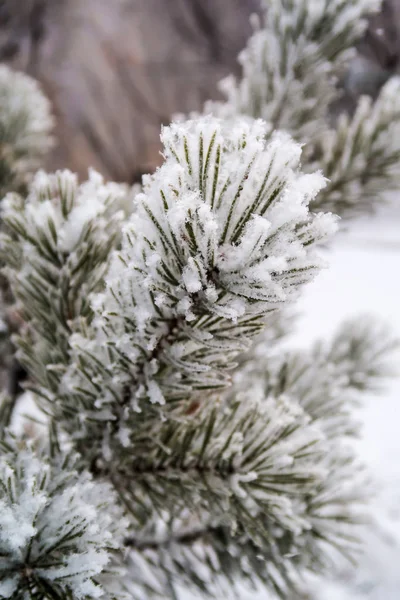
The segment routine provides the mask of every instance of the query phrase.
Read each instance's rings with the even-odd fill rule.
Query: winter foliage
[[[195,589],[206,597],[223,598],[242,581],[263,587],[270,597],[299,597],[304,572],[324,573],[345,558],[352,562],[360,551],[359,534],[368,521],[368,478],[351,441],[360,433],[354,412],[364,392],[389,375],[388,358],[396,344],[388,332],[368,321],[347,322],[330,342],[323,340],[308,351],[286,351],[279,343],[294,321],[288,309],[324,265],[317,248],[337,230],[337,219],[328,209],[347,217],[370,208],[382,191],[396,188],[398,175],[397,123],[398,79],[385,85],[375,103],[362,97],[354,116],[342,115],[332,129],[330,108],[338,93],[336,85],[365,26],[365,17],[380,4],[374,0],[333,1],[273,0],[242,55],[243,79],[224,82],[227,102],[207,106],[214,112],[162,128],[163,164],[154,174],[144,176],[141,190],[106,181],[93,170],[82,184],[70,170],[33,174],[50,143],[48,103],[29,78],[0,68],[5,100],[0,106],[1,131],[9,132],[0,160],[1,216],[0,260],[9,285],[7,319],[14,314],[15,359],[28,370],[26,387],[41,413],[41,433],[33,425],[14,438],[11,433],[19,391],[8,386],[0,394],[0,599],[60,600],[177,598],[179,585]]]
[[[334,130],[330,130],[321,135],[315,145],[314,152],[315,161],[311,161],[312,168],[320,168],[330,181],[313,206],[315,210],[333,210],[348,217],[355,216],[362,210],[370,212],[382,194],[399,189],[400,181],[399,163],[400,159],[399,133],[400,129],[400,77],[393,77],[382,88],[374,103],[370,97],[364,96],[360,98],[354,114],[351,118],[346,114],[340,114]]]
[[[7,191],[25,191],[26,187],[35,171],[41,166],[43,158],[51,147],[52,141],[50,134],[53,127],[53,121],[50,111],[50,103],[42,93],[36,81],[21,73],[14,72],[1,64],[0,69],[0,194],[2,198]]]
[[[264,12],[262,21],[255,20],[255,32],[238,58],[243,70],[243,77],[238,82],[231,76],[221,82],[221,90],[226,96],[226,103],[214,105],[210,103],[208,107],[227,117],[236,114],[243,114],[263,119],[271,124],[273,130],[280,129],[288,131],[297,139],[308,142],[318,133],[321,127],[326,128],[329,105],[336,96],[335,83],[366,26],[365,16],[379,8],[380,0],[278,0],[264,1]]]
[[[24,306],[25,317],[34,325],[21,330],[19,344],[21,358],[40,382],[51,388],[53,379],[57,376],[48,368],[51,363],[58,365],[58,370],[68,361],[69,337],[72,331],[79,327],[81,320],[90,320],[92,313],[89,300],[90,294],[101,286],[111,248],[118,244],[127,191],[125,186],[112,183],[104,184],[101,176],[93,171],[89,175],[88,181],[79,186],[76,175],[66,171],[48,175],[40,170],[33,180],[29,195],[25,198],[16,194],[9,194],[3,201],[3,219],[11,234],[2,238],[2,256],[16,275],[13,291]],[[16,245],[17,237],[22,241]]]
[[[346,528],[336,527],[363,493],[350,450],[333,446],[337,439],[327,440],[328,419],[314,416],[312,400],[304,401],[307,392],[279,378],[281,388],[263,384],[271,364],[241,361],[241,369],[232,372],[235,358],[266,325],[277,309],[291,301],[322,265],[313,248],[336,228],[333,216],[309,213],[308,204],[325,183],[323,176],[299,172],[300,146],[281,133],[266,141],[263,121],[237,120],[228,124],[217,118],[203,117],[163,129],[164,165],[146,179],[131,216],[122,223],[125,188],[106,183],[95,173],[80,187],[69,172],[49,176],[39,173],[25,202],[19,196],[9,195],[3,202],[3,217],[9,233],[3,237],[7,272],[26,324],[17,339],[19,355],[34,377],[33,389],[45,411],[61,425],[97,476],[110,480],[130,518],[127,561],[131,563],[122,585],[139,599],[143,586],[162,596],[182,571],[192,574],[184,579],[211,594],[226,577],[258,578],[282,596],[295,584],[295,569],[320,562],[319,540],[335,539],[335,546],[349,538]],[[307,364],[318,400],[331,382],[327,364],[311,358]],[[139,586],[142,560],[157,576]],[[205,567],[199,571],[197,549],[203,537],[206,541]],[[248,573],[240,548],[258,568]],[[327,488],[327,473],[333,464],[336,471]],[[183,555],[178,540],[189,540]],[[373,366],[361,364],[361,377],[365,371]],[[344,344],[344,360],[348,360],[348,347]],[[353,553],[347,542],[342,551]],[[227,547],[232,558],[223,560]],[[344,481],[352,481],[347,492]],[[295,364],[287,370],[296,374]],[[263,369],[259,376],[251,369]]]
[[[50,111],[50,103],[41,91],[36,81],[26,75],[12,71],[4,65],[0,65],[0,201],[7,192],[14,191],[26,193],[28,185],[45,156],[54,143],[51,134],[53,120]],[[13,386],[13,371],[19,370],[12,356],[12,345],[9,339],[19,320],[18,315],[11,309],[12,297],[8,284],[2,273],[0,273],[0,389],[4,388],[7,395]],[[13,400],[8,396],[0,410],[0,419],[2,423],[13,406]],[[1,260],[0,266],[4,266]]]
[[[121,542],[124,521],[115,505],[111,486],[104,483],[93,482],[89,474],[77,471],[77,459],[71,455],[48,458],[41,456],[30,447],[22,444],[17,448],[11,439],[2,445],[2,455],[0,459],[0,599],[69,597],[73,598],[96,598],[102,595],[103,591],[97,577],[107,566],[110,561],[110,552]],[[111,509],[107,510],[107,503],[111,503]]]
[[[330,182],[312,206],[314,210],[331,210],[345,218],[371,211],[379,199],[384,199],[384,193],[400,187],[398,119],[398,79],[394,78],[383,88],[375,102],[367,97],[360,97],[354,115],[344,113],[335,118],[332,106],[341,94],[338,83],[344,76],[366,25],[366,18],[381,7],[381,0],[275,0],[271,2],[265,0],[263,18],[255,23],[255,31],[239,58],[243,76],[238,81],[231,75],[219,84],[226,101],[206,103],[205,110],[227,119],[240,115],[263,119],[271,125],[270,130],[283,129],[304,145],[303,160],[305,170],[313,171],[321,169]]]
[[[383,325],[364,318],[344,323],[331,341],[319,341],[309,352],[293,352],[265,359],[265,346],[255,347],[235,378],[234,389],[238,386],[245,390],[258,379],[266,397],[283,394],[299,404],[310,419],[310,424],[320,429],[323,435],[325,452],[329,447],[321,464],[329,475],[316,486],[313,497],[308,499],[305,510],[312,525],[311,529],[317,541],[316,548],[329,542],[343,553],[357,551],[357,540],[353,539],[354,523],[366,518],[365,503],[367,476],[357,459],[355,451],[349,441],[360,434],[360,426],[354,414],[364,392],[368,389],[378,390],[384,379],[394,374],[394,368],[387,358],[398,346],[398,342]],[[325,552],[313,556],[314,564],[319,564],[321,558],[326,558]],[[346,547],[340,546],[346,538]]]
[[[41,392],[52,406],[56,400],[58,418],[71,419],[69,406],[61,398],[73,395],[76,402],[91,414],[91,421],[73,425],[76,434],[104,439],[104,423],[110,421],[120,434],[112,439],[129,446],[126,434],[138,419],[137,413],[152,414],[179,409],[179,401],[199,398],[228,384],[232,360],[263,327],[265,320],[276,308],[296,295],[299,288],[313,276],[321,265],[312,248],[335,229],[335,219],[328,215],[313,215],[308,212],[307,203],[324,184],[321,174],[303,175],[296,171],[300,155],[300,147],[285,137],[278,136],[266,145],[263,124],[238,121],[235,127],[226,128],[223,121],[207,117],[164,129],[165,163],[144,185],[144,193],[136,197],[136,210],[123,228],[121,249],[111,255],[105,290],[92,296],[93,321],[89,330],[81,283],[85,279],[90,293],[94,287],[84,271],[88,266],[96,284],[99,278],[90,263],[77,258],[89,248],[97,262],[102,255],[94,244],[77,235],[84,223],[80,210],[69,212],[69,221],[63,229],[58,221],[60,235],[71,226],[77,246],[61,237],[61,256],[50,252],[51,238],[56,230],[47,214],[52,206],[40,191],[28,197],[22,218],[20,214],[21,201],[12,197],[5,200],[4,218],[12,233],[4,242],[7,257],[17,257],[9,273],[17,299],[28,307],[25,315],[30,321],[26,334],[29,338],[20,345],[38,381],[46,386]],[[63,303],[68,299],[63,318],[67,325],[80,316],[69,340],[73,360],[65,372],[63,356],[55,362],[38,358],[45,349],[55,358],[53,347],[58,333],[50,307],[59,303],[52,300],[53,288]],[[47,236],[32,238],[49,246],[49,252],[38,247],[36,254],[27,243],[31,234],[22,223],[23,218],[27,227],[47,225]],[[38,319],[31,311],[36,305],[30,300],[34,295],[45,313]],[[20,269],[18,261],[25,248],[25,268]],[[30,343],[30,336],[38,338],[37,345]],[[105,256],[112,238],[108,236]],[[64,197],[73,197],[68,190]]]

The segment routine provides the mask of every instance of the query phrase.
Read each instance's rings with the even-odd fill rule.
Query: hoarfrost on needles
[[[126,523],[116,505],[112,489],[108,484],[92,482],[89,475],[75,471],[76,460],[73,456],[48,460],[28,447],[16,454],[12,451],[3,453],[0,459],[0,512],[1,516],[0,539],[0,593],[2,598],[14,598],[15,594],[39,591],[35,586],[42,585],[56,594],[72,592],[75,598],[98,597],[104,593],[97,578],[110,561],[110,549],[119,547]]]

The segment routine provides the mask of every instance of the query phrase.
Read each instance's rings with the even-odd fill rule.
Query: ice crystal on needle
[[[228,126],[222,121],[211,116],[188,122],[173,124],[162,131],[165,162],[161,168],[145,181],[143,193],[136,197],[136,211],[123,230],[122,249],[114,253],[106,279],[106,291],[94,296],[92,305],[96,314],[93,324],[93,334],[85,339],[80,335],[72,337],[74,363],[64,380],[64,392],[78,389],[85,406],[107,409],[99,418],[115,418],[115,396],[125,395],[124,405],[138,408],[144,398],[157,405],[226,386],[232,360],[264,325],[266,316],[296,296],[301,286],[312,278],[322,264],[313,250],[313,246],[335,230],[335,219],[330,215],[309,213],[308,204],[325,183],[320,173],[304,175],[299,169],[301,147],[284,135],[277,135],[270,142],[265,140],[265,123],[239,120]],[[78,369],[83,360],[87,374],[93,370],[100,378],[81,377]],[[99,374],[99,363],[104,366]]]
[[[63,594],[77,598],[97,598],[104,593],[96,578],[110,561],[110,551],[120,544],[124,527],[121,511],[116,508],[107,511],[107,503],[114,504],[115,500],[111,487],[106,484],[94,483],[88,474],[80,473],[76,470],[76,458],[69,456],[49,460],[36,454],[28,447],[18,452],[5,450],[3,446],[0,461],[0,597],[7,599],[57,597]]]

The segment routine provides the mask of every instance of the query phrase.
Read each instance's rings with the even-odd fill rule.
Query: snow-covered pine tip
[[[137,197],[138,209],[126,231],[126,237],[136,233],[133,248],[126,244],[126,254],[148,270],[144,285],[154,293],[156,306],[167,313],[172,309],[190,321],[199,311],[197,303],[216,315],[235,320],[246,313],[259,314],[289,298],[299,285],[309,279],[320,266],[319,260],[310,254],[309,248],[335,230],[335,219],[330,215],[310,215],[307,204],[326,183],[321,173],[304,174],[298,170],[302,147],[283,134],[276,134],[270,142],[265,139],[267,124],[261,120],[237,119],[227,124],[222,120],[208,116],[163,128],[161,137],[164,147],[165,164],[153,176],[145,180],[144,193]],[[169,277],[165,276],[164,266],[168,268]]]
[[[34,335],[35,345],[30,337],[27,343],[20,343],[20,358],[39,382],[48,386],[48,365],[68,361],[68,336],[80,320],[90,319],[91,313],[88,297],[94,291],[101,289],[111,250],[119,244],[122,224],[131,198],[128,186],[104,181],[101,175],[90,169],[88,180],[79,184],[77,176],[66,170],[50,174],[40,171],[35,175],[27,198],[15,193],[8,194],[3,200],[1,214],[7,233],[3,234],[0,244],[0,258],[7,266],[7,276],[15,296],[22,307],[24,318],[30,325],[20,335]]]
[[[143,193],[136,196],[137,208],[124,229],[121,251],[115,253],[106,279],[107,289],[93,299],[93,307],[97,314],[94,322],[98,336],[90,348],[80,337],[72,340],[76,353],[82,347],[86,357],[106,343],[109,350],[115,348],[116,363],[111,371],[127,370],[133,396],[150,398],[157,403],[165,402],[164,384],[172,395],[219,387],[225,383],[222,370],[231,366],[230,360],[246,347],[249,341],[264,325],[266,316],[296,296],[302,286],[318,272],[322,263],[312,248],[336,230],[336,219],[330,214],[310,214],[308,204],[326,183],[321,173],[303,174],[299,169],[301,147],[286,135],[278,134],[266,140],[267,124],[263,121],[238,118],[228,123],[211,115],[162,128],[165,162],[154,175],[144,178]],[[131,384],[137,373],[140,385]],[[103,364],[108,358],[96,356]]]
[[[50,104],[35,80],[24,74],[13,71],[4,65],[0,65],[0,199],[9,191],[15,191],[26,192],[26,186],[34,172],[40,167],[43,158],[54,143],[50,134],[53,127],[53,120],[50,109]]]
[[[127,186],[111,182],[105,182],[102,176],[93,169],[89,169],[88,180],[79,185],[77,175],[68,170],[57,171],[53,173],[47,173],[41,170],[37,172],[33,180],[28,197],[25,199],[15,194],[10,194],[3,200],[2,215],[10,228],[31,245],[28,251],[32,252],[35,246],[40,248],[43,259],[55,260],[54,253],[60,261],[62,255],[72,254],[80,244],[89,243],[89,235],[93,237],[91,243],[105,243],[119,232],[124,214],[125,203],[128,192]]]
[[[30,447],[6,452],[0,458],[0,598],[18,600],[33,598],[39,600],[50,598],[96,598],[104,594],[98,578],[110,562],[112,550],[120,544],[126,523],[118,508],[110,486],[102,483],[94,483],[88,474],[76,472],[76,458],[71,456],[50,460],[34,453]]]

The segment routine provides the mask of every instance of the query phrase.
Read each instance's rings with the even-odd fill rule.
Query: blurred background
[[[0,60],[27,72],[39,80],[53,103],[58,125],[58,146],[49,159],[48,168],[68,167],[85,177],[88,166],[93,166],[112,179],[132,182],[139,181],[142,173],[151,171],[160,161],[159,133],[161,124],[168,123],[172,114],[200,110],[205,100],[218,98],[217,82],[225,75],[238,72],[237,55],[244,46],[251,32],[249,16],[260,11],[260,0],[0,0]],[[361,93],[375,95],[388,76],[400,70],[400,0],[385,0],[382,13],[373,18],[349,77],[343,82],[348,93],[342,102],[350,111],[355,97]]]
[[[205,100],[218,98],[217,81],[231,72],[238,73],[237,56],[251,33],[249,17],[260,10],[259,0],[0,0],[0,60],[37,78],[52,101],[57,121],[57,145],[46,165],[48,169],[67,167],[85,177],[88,167],[93,166],[110,179],[134,183],[160,163],[159,126],[169,122],[172,114],[200,110]],[[326,252],[330,268],[309,288],[299,307],[303,315],[291,342],[301,346],[315,338],[330,334],[343,318],[367,312],[387,320],[400,337],[400,198],[392,196],[377,215],[355,221]],[[400,438],[400,383],[392,383],[384,397],[370,397],[360,413],[365,433],[359,444],[360,450],[371,469],[381,491],[375,508],[381,532],[370,543],[355,582],[344,573],[341,580],[314,584],[316,600],[400,600]],[[352,111],[356,98],[364,92],[374,97],[388,77],[400,71],[400,0],[385,0],[381,14],[371,19],[368,30],[343,84],[345,93],[338,108]]]
[[[237,71],[236,58],[251,33],[249,16],[259,9],[257,0],[3,0],[0,4],[0,54],[2,60],[28,72],[40,81],[53,103],[58,122],[58,138],[60,142],[56,152],[51,158],[50,168],[66,166],[84,175],[88,166],[94,166],[110,178],[134,182],[159,163],[159,134],[161,124],[169,122],[172,114],[200,109],[206,99],[216,96],[217,81],[232,71]]]

